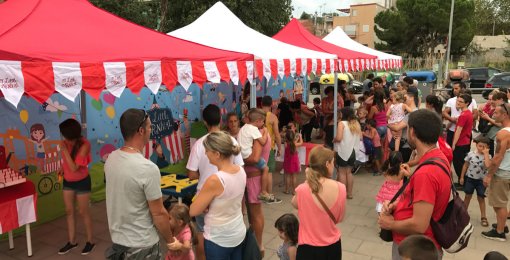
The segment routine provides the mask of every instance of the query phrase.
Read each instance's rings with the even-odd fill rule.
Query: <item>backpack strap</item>
[[[442,164],[437,161],[443,161],[441,162],[445,163],[443,160],[439,159],[440,160],[433,159],[429,159],[418,165],[411,176],[409,177],[407,181],[405,181],[401,188],[398,191],[390,201],[390,204],[394,202],[403,192],[408,184],[409,184],[410,180],[416,171],[420,169],[422,166],[427,165],[436,165],[440,167],[449,177],[452,184],[451,185],[452,189],[452,193],[455,192],[456,194],[456,191],[447,169],[445,168],[443,164]]]

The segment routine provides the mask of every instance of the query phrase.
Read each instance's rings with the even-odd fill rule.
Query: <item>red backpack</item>
[[[449,144],[445,141],[443,137],[440,136],[438,140],[438,144],[439,148],[443,153],[446,157],[449,163],[451,164],[453,159],[453,151]]]

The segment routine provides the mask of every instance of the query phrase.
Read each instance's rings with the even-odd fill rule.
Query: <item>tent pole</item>
[[[252,108],[256,108],[256,96],[257,94],[256,89],[256,85],[257,83],[255,78],[253,81],[254,84],[250,84],[250,107]]]
[[[333,108],[334,112],[333,116],[334,128],[333,136],[336,136],[338,123],[337,117],[338,109],[338,84],[337,75],[337,71],[335,71],[334,74],[334,104]]]
[[[87,137],[87,125],[86,106],[86,95],[84,90],[81,90],[80,95],[80,118],[82,126],[82,132],[83,136]]]

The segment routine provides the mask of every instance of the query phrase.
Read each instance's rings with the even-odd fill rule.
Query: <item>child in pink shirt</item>
[[[385,201],[390,201],[398,191],[402,185],[402,180],[403,176],[400,172],[400,167],[403,162],[403,159],[401,153],[397,151],[392,151],[390,154],[388,159],[383,167],[385,171],[384,176],[385,180],[376,196],[376,210],[379,215],[382,210],[382,206]]]

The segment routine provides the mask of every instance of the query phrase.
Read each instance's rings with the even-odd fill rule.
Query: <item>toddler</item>
[[[174,242],[167,245],[171,251],[168,251],[165,260],[194,260],[195,258],[192,248],[192,244],[197,244],[194,226],[191,222],[191,218],[189,214],[189,208],[184,204],[173,204],[169,209],[169,218],[171,230],[175,240]]]
[[[392,104],[388,110],[387,115],[388,121],[388,125],[397,125],[404,122],[405,115],[406,111],[412,112],[410,108],[404,103],[405,91],[399,91],[394,93],[392,97]],[[390,131],[394,137],[395,141],[395,151],[399,151],[402,132],[402,130],[396,131]]]
[[[366,108],[362,107],[359,107],[357,110],[357,117],[360,124],[362,130],[366,129],[365,128],[368,112]]]
[[[280,245],[277,251],[277,254],[280,260],[295,260],[296,258],[298,238],[299,224],[297,217],[293,214],[288,214],[283,215],[277,219],[274,226],[278,231],[279,236],[283,241],[282,245]]]
[[[366,124],[365,129],[363,132],[363,142],[367,151],[371,157],[374,163],[375,169],[373,176],[377,176],[381,175],[380,171],[382,162],[381,163],[382,157],[382,149],[380,137],[376,129],[376,123],[374,119],[369,119]],[[369,150],[370,144],[373,149]]]
[[[485,187],[483,184],[483,180],[487,173],[488,168],[490,165],[491,156],[489,153],[489,147],[490,141],[487,137],[481,136],[474,140],[477,150],[469,152],[465,158],[465,162],[463,166],[459,182],[463,187],[465,194],[464,202],[467,208],[469,207],[470,201],[475,190],[477,194],[477,199],[479,204],[481,215],[481,224],[484,228],[488,226],[488,222],[486,217],[485,194]]]
[[[401,153],[396,151],[392,151],[389,156],[383,167],[385,180],[376,196],[376,210],[379,215],[382,210],[383,203],[386,201],[390,201],[398,191],[402,184],[403,174],[400,173],[400,167],[403,162]]]
[[[292,195],[296,187],[297,178],[297,174],[299,173],[301,168],[297,150],[297,147],[302,146],[303,142],[301,138],[296,139],[296,137],[293,131],[286,131],[286,145],[284,153],[284,157],[283,166],[285,177],[285,189],[284,194],[290,194],[292,188]]]
[[[261,182],[268,179],[269,169],[265,160],[261,157],[257,160],[255,160],[255,156],[252,152],[254,142],[259,142],[262,147],[265,145],[268,139],[268,132],[265,130],[263,135],[259,129],[263,128],[265,124],[266,113],[260,109],[254,108],[249,111],[247,115],[247,122],[240,130],[238,134],[238,142],[241,148],[241,154],[245,164],[254,166],[261,171],[262,175]],[[275,199],[274,195],[273,195],[263,191],[259,195],[259,199],[265,202],[274,203]],[[261,183],[261,187],[266,187],[265,183]]]

